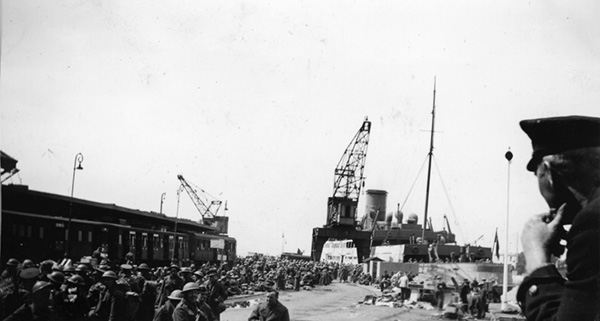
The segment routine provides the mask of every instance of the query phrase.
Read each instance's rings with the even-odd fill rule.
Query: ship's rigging
[[[436,111],[436,78],[434,77],[433,99],[430,137],[430,148],[425,160],[420,168],[416,177],[402,205],[399,210],[402,211],[422,171],[426,161],[428,165],[427,170],[427,178],[423,226],[423,230],[420,237],[425,240],[425,230],[433,230],[432,221],[431,217],[429,217],[429,201],[431,193],[431,181],[432,167],[434,167],[438,173],[441,184],[450,208],[454,223],[458,227],[460,234],[464,239],[464,234],[461,229],[456,216],[445,185],[440,173],[440,170],[433,153],[434,147],[435,119]],[[447,218],[444,214],[444,220],[448,228],[448,232],[452,233]]]

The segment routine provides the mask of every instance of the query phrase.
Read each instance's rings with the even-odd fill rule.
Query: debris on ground
[[[393,292],[387,293],[384,292],[384,294],[379,296],[375,295],[367,295],[359,304],[365,305],[384,306],[395,308],[416,309],[433,310],[434,308],[431,303],[427,302],[407,300],[403,300],[399,299]]]

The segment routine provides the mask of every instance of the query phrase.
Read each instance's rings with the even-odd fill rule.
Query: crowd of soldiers
[[[38,264],[26,259],[22,263],[13,258],[7,261],[0,277],[0,320],[18,321],[25,320],[157,321],[208,320],[220,320],[220,315],[226,308],[224,301],[232,296],[253,294],[257,292],[307,290],[317,285],[327,285],[337,278],[342,282],[356,281],[365,274],[355,267],[336,264],[319,263],[258,255],[238,259],[231,263],[192,265],[183,267],[174,262],[170,266],[151,267],[145,263],[136,264],[127,257],[124,264],[117,264],[104,257],[97,263],[46,260]]]

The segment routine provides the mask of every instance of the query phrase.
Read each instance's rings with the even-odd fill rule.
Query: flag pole
[[[506,152],[505,157],[508,162],[507,185],[507,205],[506,216],[505,239],[504,261],[503,274],[503,290],[501,306],[501,311],[505,311],[507,308],[507,303],[508,281],[508,249],[509,227],[509,209],[510,173],[510,166],[513,155],[510,149]]]

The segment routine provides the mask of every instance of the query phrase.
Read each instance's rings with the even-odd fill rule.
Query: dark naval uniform
[[[567,249],[566,257],[567,271],[565,280],[553,265],[549,264],[536,269],[524,279],[518,290],[517,299],[527,320],[596,320],[600,320],[600,176],[598,169],[600,141],[600,118],[581,116],[566,116],[526,120],[520,122],[521,127],[531,139],[533,150],[532,158],[527,165],[527,169],[536,175],[541,194],[551,208],[557,208],[564,204],[571,206],[578,205],[582,207],[575,216],[561,218],[564,222],[557,222],[561,225],[572,223],[566,235]],[[559,252],[552,239],[543,251]],[[555,159],[543,160],[546,155],[562,155],[564,162]],[[538,236],[537,242],[542,241],[542,237]],[[540,255],[534,251],[530,255]]]
[[[576,215],[567,236],[567,281],[561,276],[555,266],[550,265],[536,269],[529,276],[525,278],[518,291],[517,298],[527,319],[532,320],[600,320],[600,201],[600,189],[596,189],[588,204]]]

